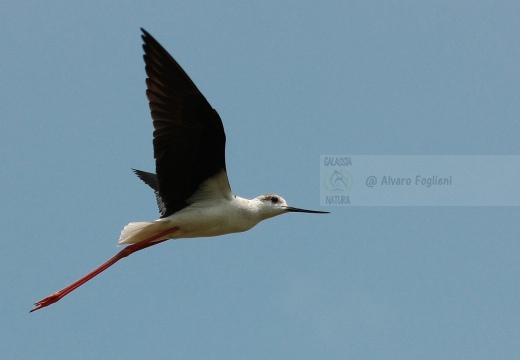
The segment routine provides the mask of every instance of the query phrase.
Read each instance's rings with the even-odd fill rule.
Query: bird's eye
[[[279,201],[278,197],[274,196],[272,197],[271,198],[271,202],[273,203],[277,203]]]

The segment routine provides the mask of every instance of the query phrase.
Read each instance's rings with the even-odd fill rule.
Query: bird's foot
[[[33,312],[40,309],[50,305],[60,300],[61,298],[59,292],[57,292],[39,301],[34,304],[36,307],[33,309],[29,312]]]

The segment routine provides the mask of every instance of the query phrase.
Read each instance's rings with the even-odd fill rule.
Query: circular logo
[[[353,178],[351,174],[347,171],[343,169],[334,169],[324,175],[322,179],[322,184],[329,193],[333,193],[337,194],[345,192],[353,187]]]

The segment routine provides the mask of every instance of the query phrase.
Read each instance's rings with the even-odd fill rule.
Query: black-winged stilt
[[[282,197],[272,194],[265,194],[250,200],[236,196],[232,193],[227,176],[225,162],[225,145],[226,137],[221,119],[192,81],[170,54],[145,30],[141,28],[143,35],[147,80],[147,91],[154,128],[153,143],[157,174],[134,170],[137,176],[154,190],[161,215],[160,219],[150,222],[132,222],[122,230],[118,245],[129,245],[105,263],[69,286],[37,302],[32,312],[56,302],[121,259],[135,252],[170,239],[217,236],[232,233],[247,231],[263,220],[288,212],[327,213],[290,207]]]

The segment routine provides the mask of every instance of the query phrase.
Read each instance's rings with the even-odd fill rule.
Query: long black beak
[[[297,212],[308,213],[325,214],[329,213],[330,212],[319,211],[302,209],[293,207],[285,207],[285,209],[289,212]]]

